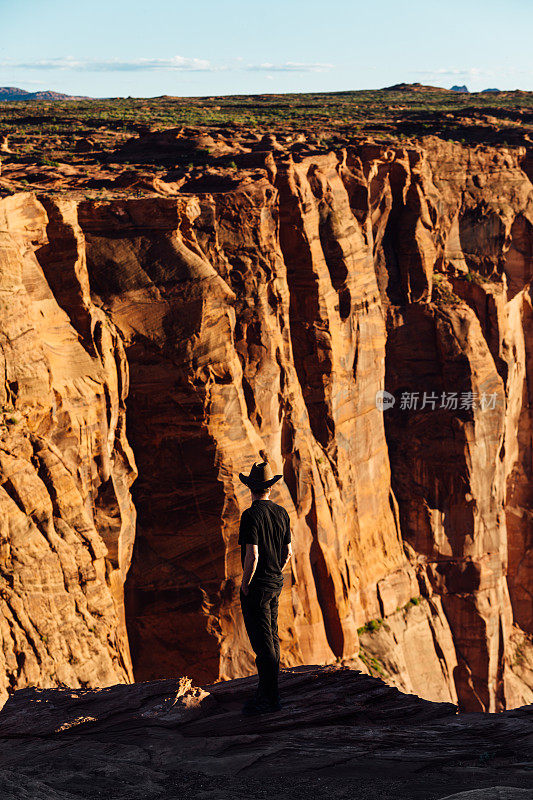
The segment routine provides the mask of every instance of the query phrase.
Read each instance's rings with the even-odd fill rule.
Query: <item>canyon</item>
[[[425,136],[407,143],[358,140],[330,149],[307,137],[180,128],[137,135],[115,149],[113,159],[138,166],[91,175],[79,168],[33,168],[30,188],[12,182],[30,169],[3,165],[2,185],[15,187],[0,202],[0,327],[4,381],[0,383],[0,501],[2,505],[0,544],[0,690],[3,701],[17,688],[62,686],[85,688],[185,676],[201,686],[251,675],[256,668],[240,612],[238,522],[250,496],[237,475],[264,457],[284,476],[271,494],[290,514],[294,557],[285,572],[279,615],[282,666],[339,665],[378,677],[404,692],[470,712],[510,710],[533,702],[533,574],[530,387],[533,376],[533,306],[531,292],[533,198],[528,148],[466,144]],[[150,159],[169,167],[180,153],[208,149],[213,163],[164,180],[145,165]],[[99,179],[102,197],[86,197],[85,187]],[[376,399],[383,390],[395,400],[387,408]]]

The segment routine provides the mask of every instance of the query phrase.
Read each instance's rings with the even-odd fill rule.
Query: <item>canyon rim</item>
[[[471,711],[503,711],[533,702],[533,555],[531,535],[531,382],[533,378],[533,311],[530,280],[533,239],[531,161],[527,147],[453,142],[433,135],[382,143],[361,136],[328,147],[307,134],[185,126],[133,135],[107,155],[117,170],[58,165],[33,169],[4,157],[0,206],[0,327],[2,364],[0,450],[0,689],[3,701],[14,690],[30,686],[94,687],[187,675],[197,685],[249,675],[255,668],[239,609],[238,519],[250,499],[237,473],[266,454],[284,477],[271,496],[290,511],[294,554],[281,597],[279,621],[283,666],[341,663],[378,676],[406,692]],[[204,164],[175,175],[170,168],[181,153],[207,153]],[[424,395],[436,402],[407,408],[400,396]],[[441,396],[471,397],[473,402],[441,407]],[[384,389],[397,401],[381,410],[375,396]],[[87,136],[77,152],[99,150]],[[170,171],[165,179],[147,165],[156,163]]]

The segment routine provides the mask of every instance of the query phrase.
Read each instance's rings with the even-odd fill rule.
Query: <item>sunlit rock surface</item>
[[[91,303],[82,238],[76,224],[76,207],[65,203],[61,224],[31,195],[18,195],[0,203],[0,318],[2,374],[0,385],[0,526],[0,628],[2,644],[0,655],[0,694],[5,701],[8,690],[26,685],[107,685],[133,678],[124,616],[123,585],[130,562],[135,532],[135,511],[128,491],[135,474],[134,458],[125,436],[125,397],[127,393],[127,366],[121,341],[105,314]],[[58,243],[52,254],[48,238],[53,231]]]
[[[102,201],[73,201],[21,194],[0,202],[6,262],[6,353],[17,366],[6,367],[6,399],[23,421],[4,425],[3,489],[14,520],[3,539],[2,578],[9,599],[1,625],[11,643],[5,667],[6,688],[62,682],[79,687],[131,680],[128,640],[137,681],[187,674],[198,684],[246,675],[255,667],[239,608],[240,555],[237,538],[239,516],[250,497],[236,474],[266,454],[284,477],[271,494],[291,515],[294,553],[280,601],[279,623],[283,666],[342,661],[382,677],[402,690],[474,711],[510,708],[533,702],[531,570],[531,449],[529,400],[531,303],[531,183],[521,167],[522,151],[462,146],[429,138],[420,147],[402,148],[367,144],[336,152],[291,154],[271,142],[259,142],[249,153],[254,169],[183,184],[178,196]],[[20,458],[33,503],[43,487],[38,509],[12,486],[12,461]],[[442,394],[475,397],[475,407],[439,408]],[[61,566],[61,554],[48,530],[67,541],[71,568]],[[393,408],[379,409],[375,394],[384,388],[397,398]],[[419,393],[418,408],[402,408],[401,393]],[[424,392],[436,396],[435,406],[420,407]],[[99,617],[83,610],[95,595]],[[50,659],[43,654],[52,635],[57,636]],[[15,532],[22,524],[40,544]],[[13,612],[13,603],[22,603],[25,617]],[[95,578],[83,578],[82,559]],[[45,607],[50,633],[40,623]],[[31,335],[18,336],[31,319]],[[13,279],[23,263],[25,280]]]

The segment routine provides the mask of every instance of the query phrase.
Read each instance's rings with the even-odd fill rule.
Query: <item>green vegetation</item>
[[[0,405],[0,427],[4,428],[5,432],[6,427],[10,426],[15,425],[21,422],[21,417],[17,414],[15,409],[12,404]]]
[[[461,304],[462,302],[461,298],[455,294],[445,276],[434,272],[433,277],[433,288],[431,298],[432,302],[437,305],[450,306],[455,306]]]
[[[469,269],[467,273],[465,273],[464,278],[466,281],[480,285],[484,285],[488,282],[487,279],[478,272],[474,270]]]
[[[368,632],[375,632],[380,628],[384,621],[381,617],[376,619],[372,619],[366,622],[364,626],[358,628],[358,634],[361,635]]]
[[[512,664],[512,666],[517,666],[519,667],[527,663],[528,652],[533,644],[533,638],[526,635],[524,635],[523,640],[515,644],[514,654]]]
[[[319,147],[334,148],[358,137],[372,137],[376,140],[402,142],[411,137],[434,135],[457,142],[523,145],[525,135],[533,133],[533,92],[504,92],[496,94],[469,94],[428,91],[370,91],[366,90],[329,93],[182,98],[165,96],[157,98],[120,98],[54,102],[0,102],[0,134],[8,134],[13,155],[2,154],[2,158],[29,158],[35,153],[56,162],[57,153],[75,154],[76,138],[96,135],[105,150],[106,138],[113,144],[144,132],[186,126],[205,126],[212,129],[260,128],[274,132],[313,132]]]
[[[379,677],[386,678],[388,677],[388,673],[384,669],[377,657],[371,655],[360,648],[358,655],[359,659],[369,668],[371,674],[377,673]]]
[[[403,611],[404,613],[414,606],[420,605],[422,598],[418,596],[417,597],[413,597],[402,607],[397,607],[396,612],[400,612]]]
[[[261,157],[253,156],[263,135],[273,134],[286,152],[291,151],[297,161],[302,154],[336,152],[338,158],[344,147],[357,149],[362,143],[408,149],[431,134],[454,143],[526,146],[533,135],[533,93],[521,92],[478,94],[413,89],[406,91],[356,91],[307,94],[180,98],[167,96],[156,98],[119,98],[53,102],[0,102],[0,136],[7,135],[8,150],[0,154],[3,171],[0,198],[25,190],[59,195],[69,191],[77,199],[96,200],[108,197],[142,197],[149,189],[140,176],[140,186],[115,180],[129,168],[134,172],[146,171],[149,182],[155,178],[169,183],[181,181],[187,192],[196,181],[204,187],[217,182],[213,176],[218,172],[218,186],[230,186],[246,172],[263,169]],[[447,307],[462,303],[443,276],[435,277],[433,302]],[[169,144],[169,150],[140,141],[124,147],[127,141],[149,134],[174,129],[175,136],[163,137]],[[63,181],[48,174],[47,167],[62,167]],[[481,283],[484,278],[471,270],[465,280]],[[226,146],[234,141],[238,147],[233,152]],[[220,179],[220,169],[227,170],[224,181]],[[236,154],[241,145],[244,159]]]
[[[45,156],[41,156],[43,157],[38,157],[37,160],[38,165],[43,166],[59,166],[60,162],[57,161]]]

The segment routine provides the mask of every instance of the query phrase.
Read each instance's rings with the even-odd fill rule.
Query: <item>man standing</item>
[[[240,599],[245,626],[254,652],[259,679],[256,694],[243,705],[243,713],[249,715],[267,713],[281,709],[278,687],[278,680],[280,653],[278,633],[278,602],[283,586],[283,571],[292,554],[290,520],[286,510],[269,499],[271,488],[282,476],[273,474],[267,461],[253,465],[249,475],[239,474],[239,478],[251,491],[251,505],[243,513],[240,521],[239,540],[243,570]]]

